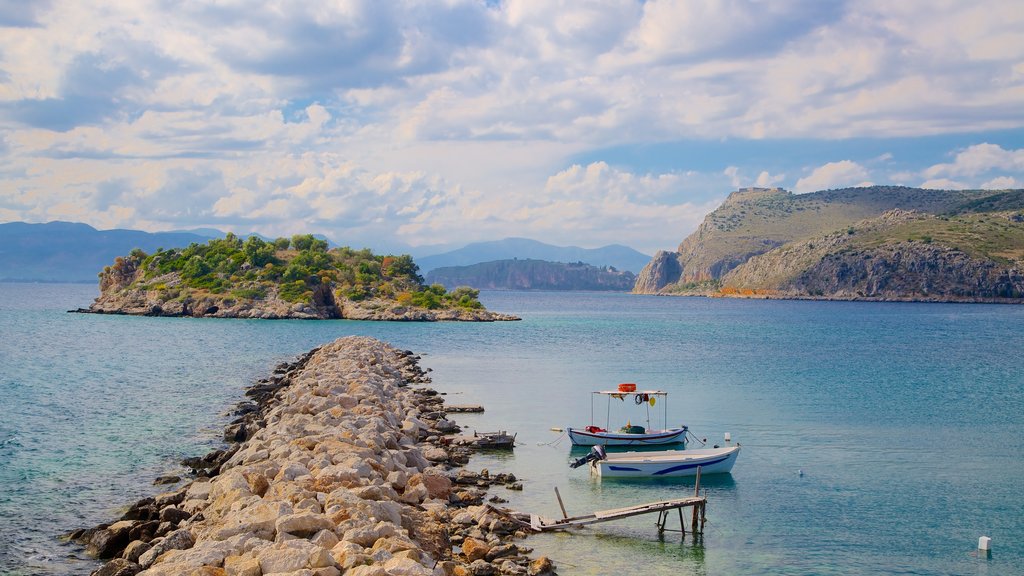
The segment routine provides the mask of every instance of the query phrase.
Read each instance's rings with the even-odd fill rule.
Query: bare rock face
[[[1024,275],[1020,270],[997,266],[993,261],[973,259],[966,253],[946,247],[915,242],[903,242],[893,245],[886,245],[870,251],[830,254],[808,269],[784,288],[808,295],[848,298],[938,300],[979,300],[1018,299],[1024,297]]]
[[[633,293],[642,294],[656,294],[664,287],[677,283],[682,276],[683,267],[679,259],[679,254],[660,250],[653,258],[641,271],[637,278]]]

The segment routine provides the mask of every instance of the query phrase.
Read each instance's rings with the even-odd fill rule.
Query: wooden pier
[[[694,496],[600,511],[585,515],[568,517],[556,486],[556,497],[563,514],[563,519],[548,519],[534,514],[530,514],[530,528],[538,532],[560,530],[592,524],[617,520],[635,516],[654,513],[659,514],[656,524],[659,534],[669,531],[677,531],[685,535],[687,531],[683,512],[683,508],[691,508],[690,534],[702,534],[706,521],[706,496],[700,496],[700,470],[698,467]],[[678,512],[680,528],[676,530],[667,528],[666,525],[673,510]]]

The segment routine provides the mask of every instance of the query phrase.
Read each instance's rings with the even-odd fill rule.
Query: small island
[[[99,274],[100,295],[89,308],[76,312],[157,316],[280,319],[340,319],[414,321],[487,321],[520,320],[514,316],[488,311],[478,300],[479,291],[465,286],[449,291],[439,284],[426,286],[411,255],[375,255],[368,249],[356,250],[346,247],[329,249],[328,242],[308,234],[266,241],[254,235],[244,240],[230,233],[221,239],[214,239],[205,244],[194,243],[185,248],[158,249],[151,255],[138,248],[119,258]]]

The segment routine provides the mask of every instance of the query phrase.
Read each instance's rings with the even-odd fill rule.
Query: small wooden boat
[[[589,462],[592,472],[602,477],[652,478],[694,476],[699,466],[702,474],[729,473],[734,465],[740,450],[739,444],[720,448],[639,452],[634,451],[611,453],[605,451],[602,446],[595,446],[590,454],[569,464],[573,469]]]
[[[496,432],[474,432],[473,439],[473,445],[479,448],[490,449],[505,449],[510,450],[514,448],[516,434],[509,435],[506,431],[500,431]]]
[[[581,428],[566,428],[573,446],[634,446],[675,444],[686,442],[687,426],[650,429],[650,409],[656,405],[659,398],[664,408],[664,422],[667,422],[667,392],[656,390],[637,390],[634,383],[619,384],[617,391],[594,391],[591,396],[591,425]],[[609,430],[611,406],[613,399],[643,407],[646,412],[647,427],[634,425],[629,422],[618,430]],[[608,407],[608,421],[603,428],[594,424],[594,398],[607,397]]]

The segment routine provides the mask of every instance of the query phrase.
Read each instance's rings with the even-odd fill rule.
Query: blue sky
[[[207,227],[277,236],[314,231],[349,246],[418,253],[511,236],[589,247],[621,242],[646,252],[673,248],[735,188],[777,185],[797,193],[868,184],[1000,189],[1024,187],[1024,15],[1018,1],[702,1],[362,0],[253,2],[0,0],[0,221],[78,220],[100,228],[133,228],[153,231]]]

